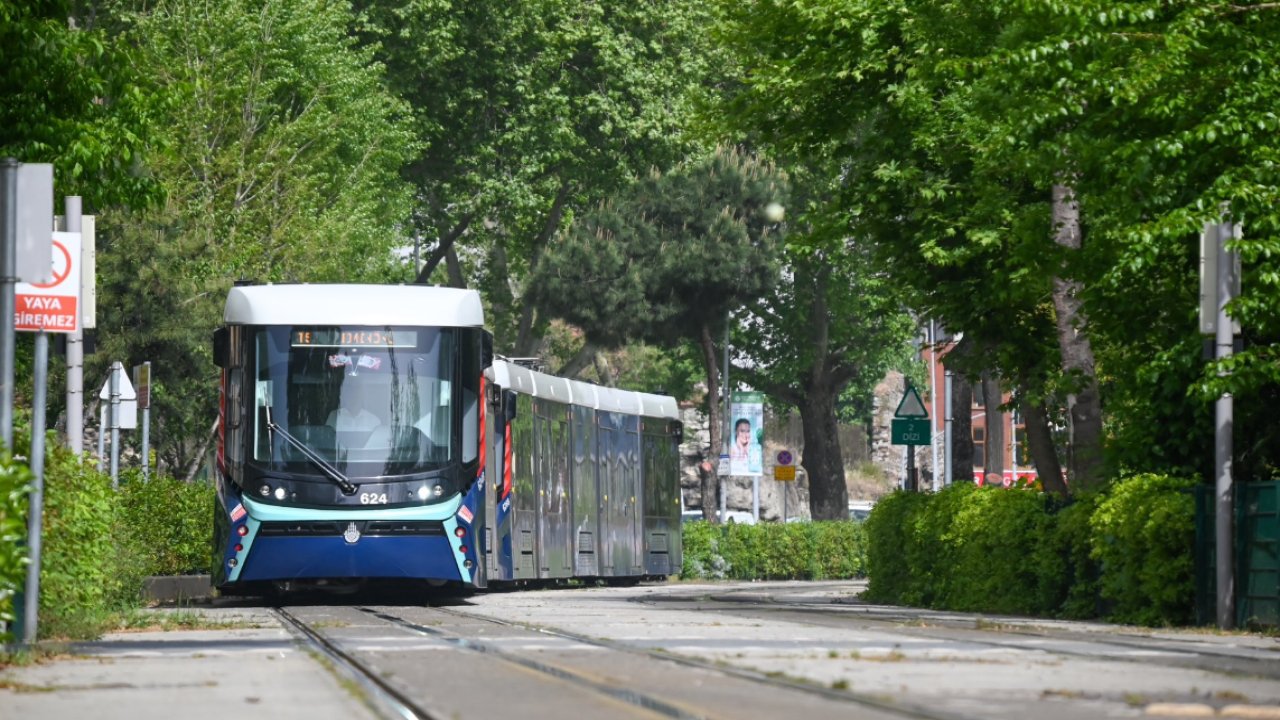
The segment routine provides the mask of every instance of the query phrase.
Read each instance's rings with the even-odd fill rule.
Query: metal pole
[[[144,481],[149,480],[149,403],[147,408],[142,409],[142,434],[141,438],[142,452],[142,471]]]
[[[722,387],[724,411],[723,410],[722,452],[726,454],[730,453],[730,401],[729,378],[729,352],[730,340],[729,313],[726,311],[726,323],[724,343]],[[724,523],[727,513],[727,492],[731,475],[718,476],[720,487],[719,518],[720,522]]]
[[[936,326],[935,321],[931,319],[929,325],[929,351],[930,355],[929,370],[931,400],[930,439],[932,458],[932,489],[937,492],[942,486],[942,478],[939,448],[939,434],[935,428],[938,416],[938,402],[939,394],[936,381],[937,349]]]
[[[945,466],[944,483],[949,487],[953,482],[952,442],[953,444],[952,433],[953,429],[952,424],[953,415],[952,400],[952,392],[953,374],[950,369],[946,369],[944,383],[944,411],[945,415],[944,430],[944,457],[943,461]]]
[[[1010,415],[1011,441],[1011,462],[1013,483],[1016,484],[1018,479],[1017,440],[1016,429],[1017,411],[1015,408]]]
[[[97,451],[98,462],[97,463],[97,471],[101,473],[104,469],[105,457],[105,439],[107,431],[108,419],[108,407],[105,403],[100,406],[100,416],[98,432]]]
[[[118,488],[119,452],[119,445],[120,435],[119,431],[120,381],[121,363],[117,361],[112,363],[109,379],[109,407],[111,440],[110,471],[113,488]]]
[[[82,322],[77,324],[77,330],[67,336],[66,357],[67,370],[66,387],[66,435],[68,448],[77,455],[83,453],[84,419],[84,398],[83,365],[84,353]],[[65,225],[67,232],[82,233],[82,202],[80,196],[66,196],[65,201]],[[83,271],[81,277],[81,298],[85,298]],[[82,259],[76,258],[75,263],[80,264]]]
[[[15,304],[14,285],[16,278],[16,249],[18,226],[17,213],[18,174],[19,164],[14,158],[5,158],[0,164],[0,188],[2,192],[0,212],[0,438],[6,450],[13,451],[13,419],[15,344],[14,316]]]
[[[24,608],[23,643],[30,645],[36,640],[39,602],[39,577],[41,565],[41,538],[42,530],[44,446],[46,421],[48,344],[48,334],[40,330],[35,337],[35,358],[31,440],[30,468],[33,476],[32,489],[29,502],[27,543],[30,562],[27,568]]]
[[[1217,590],[1217,624],[1220,629],[1235,628],[1233,537],[1233,479],[1232,475],[1233,435],[1233,396],[1225,392],[1215,403],[1215,444],[1214,448],[1216,507],[1215,549]],[[1220,363],[1233,355],[1233,324],[1225,309],[1233,298],[1235,286],[1234,278],[1235,262],[1234,252],[1227,251],[1226,244],[1233,231],[1231,223],[1217,224],[1217,273],[1218,301],[1215,340],[1216,351],[1215,356]],[[1220,375],[1226,375],[1225,371],[1219,370]]]

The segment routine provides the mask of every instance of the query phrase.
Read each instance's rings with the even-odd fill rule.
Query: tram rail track
[[[325,659],[336,668],[338,672],[359,687],[375,713],[389,720],[444,720],[447,716],[428,708],[379,676],[368,665],[344,650],[337,644],[309,624],[282,607],[275,607],[270,610],[291,633],[309,649]]]
[[[1003,633],[1054,642],[1092,644],[1102,648],[1168,653],[1166,664],[1188,666],[1212,672],[1251,674],[1259,678],[1280,679],[1280,641],[1274,649],[1257,649],[1260,655],[1238,652],[1224,652],[1199,644],[1190,647],[1191,640],[1158,638],[1134,633],[1110,633],[1103,637],[1088,633],[1019,622],[1002,622],[1000,618],[984,619]],[[705,602],[772,613],[791,612],[798,614],[810,613],[828,618],[855,619],[873,624],[891,626],[894,631],[919,638],[950,640],[956,639],[912,623],[929,623],[959,632],[980,633],[986,628],[972,618],[963,619],[944,613],[872,612],[870,608],[839,602],[790,601],[771,597],[761,598],[759,590],[748,590],[737,593],[719,593],[659,598],[631,598],[633,602],[650,605],[685,602]],[[1147,664],[1153,663],[1153,656],[1076,650],[1070,648],[1029,646],[1021,643],[968,636],[965,641],[990,647],[1014,650],[1041,650],[1048,653]],[[830,626],[826,623],[793,619],[814,626]]]
[[[757,671],[634,646],[619,642],[526,623],[507,621],[451,608],[433,607],[433,611],[453,616],[536,633],[547,636],[649,659],[702,670],[780,689],[807,694],[912,720],[975,720],[975,718],[899,701],[892,701],[852,691],[829,688]],[[618,696],[615,689],[600,687],[598,682],[582,679],[586,686],[672,718],[700,718],[715,715],[691,713],[664,701],[631,691]],[[463,640],[457,643],[474,650],[491,653],[525,667],[578,683],[575,672],[522,658],[482,642]],[[450,634],[372,608],[356,607],[361,611],[412,630],[435,637],[444,637]],[[642,702],[634,702],[626,696],[632,695]]]

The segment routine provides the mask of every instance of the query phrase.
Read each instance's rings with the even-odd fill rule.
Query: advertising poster
[[[731,397],[730,430],[730,475],[735,476],[761,476],[763,469],[763,394],[756,392],[734,392]]]

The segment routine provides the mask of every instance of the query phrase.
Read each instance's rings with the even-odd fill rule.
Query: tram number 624
[[[386,493],[360,493],[360,502],[365,505],[376,504],[387,504],[388,501]]]

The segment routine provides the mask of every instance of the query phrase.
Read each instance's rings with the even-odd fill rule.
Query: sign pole
[[[66,388],[66,410],[67,416],[66,429],[67,447],[76,455],[83,453],[84,435],[84,401],[83,368],[84,357],[83,330],[81,324],[77,323],[77,330],[67,336],[66,363],[67,367]],[[81,196],[66,196],[65,201],[65,228],[67,232],[78,233],[83,232]],[[86,295],[82,286],[81,295],[82,299]],[[86,280],[81,273],[81,284]]]
[[[120,378],[121,364],[117,361],[112,363],[109,379],[110,426],[111,440],[110,473],[113,489],[118,489],[119,452],[119,439]]]
[[[149,423],[151,362],[147,361],[135,368],[135,386],[138,402],[142,410],[142,425],[141,434],[142,456],[142,470],[144,482],[149,480]]]
[[[98,458],[97,467],[97,472],[102,472],[104,469],[106,453],[105,444],[105,440],[108,424],[108,404],[104,403],[100,405],[100,415],[98,432],[97,453]]]
[[[1215,402],[1215,435],[1214,458],[1216,502],[1215,507],[1215,551],[1217,596],[1216,600],[1217,624],[1220,629],[1231,629],[1235,627],[1235,607],[1233,535],[1234,505],[1233,486],[1233,397],[1230,393],[1224,393]],[[1226,222],[1216,225],[1217,236],[1216,249],[1217,258],[1216,277],[1217,293],[1215,339],[1216,357],[1220,362],[1231,358],[1234,348],[1234,323],[1227,312],[1227,305],[1234,299],[1237,279],[1235,275],[1236,253],[1227,249],[1227,243],[1240,226]]]
[[[14,355],[15,351],[14,311],[15,307],[14,284],[16,280],[16,248],[18,228],[17,205],[19,163],[13,158],[5,158],[0,164],[0,187],[3,191],[0,210],[0,438],[6,450],[13,452]]]
[[[41,565],[41,545],[43,498],[43,477],[44,467],[47,388],[48,334],[40,330],[35,337],[34,379],[30,466],[33,477],[32,489],[29,497],[28,530],[27,542],[29,555],[24,602],[23,643],[29,645],[35,642],[37,635],[39,596],[39,577]]]

